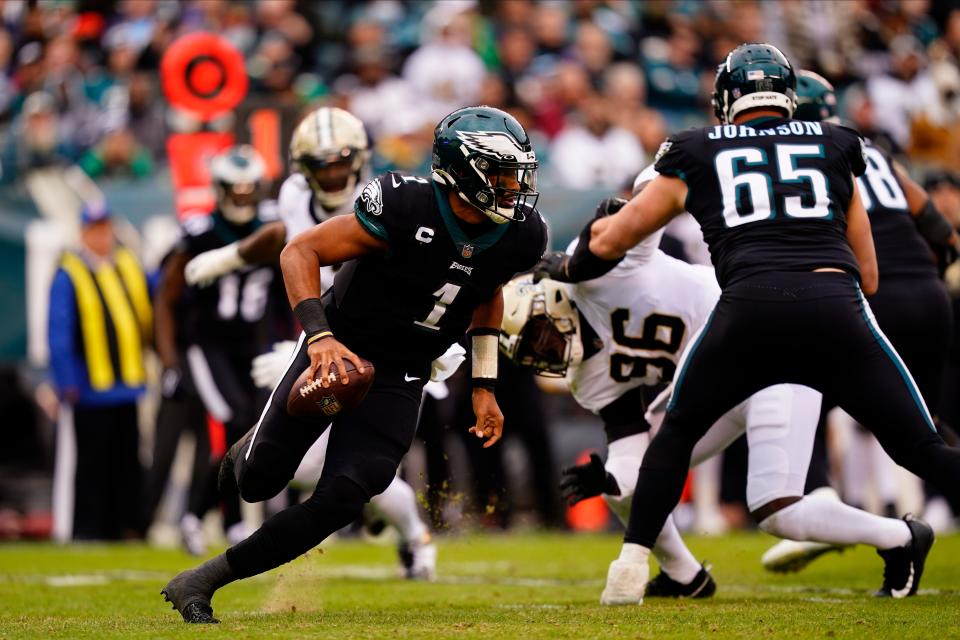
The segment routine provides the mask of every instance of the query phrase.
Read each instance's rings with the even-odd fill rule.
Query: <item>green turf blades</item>
[[[762,569],[758,559],[775,539],[761,534],[736,534],[713,539],[692,537],[688,540],[695,555],[715,559],[712,572],[722,587],[709,601],[649,599],[640,607],[608,609],[597,605],[607,566],[620,550],[619,536],[529,535],[440,538],[439,583],[419,583],[400,580],[393,545],[375,546],[355,541],[334,543],[322,554],[313,552],[264,576],[231,584],[216,593],[217,614],[222,624],[202,630],[224,638],[532,638],[743,638],[798,638],[859,637],[900,639],[956,636],[960,621],[960,535],[940,537],[927,561],[920,596],[895,602],[871,597],[883,565],[871,548],[861,547],[823,558],[800,574],[773,576]],[[130,545],[67,546],[15,544],[0,547],[0,638],[197,638],[198,628],[183,623],[156,594],[170,576],[196,563],[181,552]]]

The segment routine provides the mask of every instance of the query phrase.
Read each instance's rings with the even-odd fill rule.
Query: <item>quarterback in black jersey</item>
[[[296,355],[254,428],[228,453],[221,471],[221,490],[235,490],[248,502],[269,499],[287,485],[307,450],[328,426],[331,430],[324,468],[315,491],[306,501],[273,515],[256,533],[205,564],[176,576],[162,591],[188,622],[214,622],[210,601],[215,590],[232,581],[258,574],[294,559],[358,517],[365,503],[388,486],[414,437],[423,387],[430,374],[430,363],[467,332],[472,336],[473,409],[478,422],[470,430],[489,446],[501,438],[503,419],[493,393],[496,377],[497,341],[503,308],[501,286],[518,272],[531,269],[545,251],[547,228],[535,207],[537,162],[527,134],[511,115],[488,106],[461,109],[446,116],[435,129],[432,180],[390,173],[371,181],[356,201],[353,216],[336,216],[293,239],[280,256],[289,301],[304,328]],[[286,413],[286,398],[296,379],[307,366],[325,385],[332,362],[342,372],[344,359],[359,365],[358,356],[374,363],[377,374],[362,405],[332,420],[295,418]],[[321,300],[320,266],[345,263]]]
[[[853,130],[828,123],[791,120],[796,103],[796,73],[781,52],[769,44],[746,44],[734,49],[718,69],[713,100],[721,125],[688,131],[665,142],[654,165],[660,175],[615,215],[592,222],[575,254],[555,268],[574,280],[587,279],[608,271],[629,248],[686,209],[701,225],[723,291],[712,315],[680,360],[664,424],[651,443],[641,466],[622,553],[611,565],[601,603],[610,604],[639,603],[648,577],[647,558],[663,523],[680,498],[693,446],[721,414],[762,388],[779,383],[803,384],[825,393],[876,435],[894,461],[950,492],[960,489],[960,450],[948,448],[936,432],[920,392],[899,356],[880,330],[864,297],[878,291],[877,265],[869,222],[854,179],[866,169],[861,140]],[[881,595],[900,597],[915,594],[934,534],[925,523],[908,518],[909,540],[904,546],[879,551],[886,564]],[[773,511],[786,514],[802,496],[759,507],[753,514],[759,520]]]

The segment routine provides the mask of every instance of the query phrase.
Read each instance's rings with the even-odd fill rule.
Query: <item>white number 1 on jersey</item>
[[[432,294],[438,299],[432,310],[424,321],[414,321],[416,325],[430,329],[435,331],[440,329],[437,324],[447,309],[447,306],[453,302],[461,289],[461,286],[447,282],[439,289]]]

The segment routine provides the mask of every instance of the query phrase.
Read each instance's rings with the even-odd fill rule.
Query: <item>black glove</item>
[[[178,367],[170,367],[165,369],[162,373],[160,381],[160,388],[162,396],[167,399],[179,399],[183,396],[182,373]]]
[[[561,251],[552,251],[546,253],[537,264],[533,267],[533,278],[534,284],[546,278],[561,282],[567,282],[566,266],[569,256]]]
[[[619,488],[613,476],[606,471],[603,462],[598,454],[592,452],[589,463],[568,467],[562,470],[563,477],[560,487],[563,498],[571,506],[583,500],[605,493],[611,495],[619,495]]]
[[[603,200],[597,205],[594,216],[595,220],[601,218],[617,213],[628,202],[626,199],[618,197],[611,197]]]

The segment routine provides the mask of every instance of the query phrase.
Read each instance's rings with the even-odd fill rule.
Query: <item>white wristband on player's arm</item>
[[[498,342],[498,330],[489,328],[471,330],[472,351],[471,355],[472,361],[472,382],[474,388],[486,388],[492,390],[495,385],[497,377]]]
[[[185,268],[184,275],[187,283],[191,285],[206,286],[212,283],[218,278],[239,268],[246,264],[239,254],[238,243],[234,242],[226,246],[201,253],[189,261]]]

